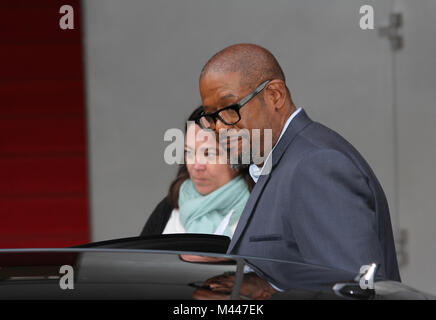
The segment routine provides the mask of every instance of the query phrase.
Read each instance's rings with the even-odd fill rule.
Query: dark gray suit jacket
[[[272,152],[272,169],[270,174],[261,176],[254,188],[243,212],[228,250],[228,254],[234,254],[301,262],[330,267],[358,275],[361,266],[375,262],[381,265],[378,278],[400,281],[388,204],[382,188],[369,165],[354,147],[337,133],[319,123],[313,122],[303,109],[292,121]],[[269,281],[282,289],[293,288],[294,270],[288,270],[286,265],[263,263],[253,260],[252,267]]]

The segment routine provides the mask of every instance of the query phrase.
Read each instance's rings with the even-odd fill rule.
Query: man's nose
[[[227,125],[221,121],[221,120],[217,118],[216,120],[215,127],[215,133],[217,142],[219,142],[219,133],[220,129],[228,130],[231,129],[232,126]]]
[[[224,123],[218,118],[217,117],[215,124],[215,129],[218,133],[220,129],[227,129],[228,127],[229,126]]]

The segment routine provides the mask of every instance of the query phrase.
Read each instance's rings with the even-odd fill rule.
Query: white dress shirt
[[[295,117],[302,109],[302,107],[299,107],[288,119],[285,124],[278,139],[276,143],[269,154],[264,162],[270,161],[269,157],[270,158],[275,147],[278,143],[281,138],[291,122]],[[260,168],[255,164],[251,164],[249,168],[249,171],[250,175],[256,184],[262,172],[264,167],[260,167]],[[254,272],[253,271],[255,270],[251,269],[247,264],[244,269],[244,273]],[[284,291],[271,283],[270,284],[275,290],[280,291]]]
[[[295,112],[291,114],[291,115],[286,122],[277,141],[269,154],[264,162],[265,164],[266,162],[271,160],[269,159],[272,155],[272,153],[275,147],[278,143],[281,138],[291,122],[298,114],[302,109],[302,107],[299,107]],[[251,164],[249,168],[249,173],[256,184],[258,180],[263,171],[264,167],[259,167],[255,164]]]

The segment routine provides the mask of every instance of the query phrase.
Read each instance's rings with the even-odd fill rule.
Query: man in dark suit
[[[370,167],[356,149],[336,132],[310,119],[304,110],[295,106],[285,82],[285,77],[280,66],[272,54],[260,46],[248,44],[238,44],[224,49],[211,58],[202,70],[199,83],[204,112],[200,121],[203,126],[215,130],[218,135],[220,129],[250,130],[261,129],[261,143],[264,129],[271,129],[273,150],[266,161],[260,165],[250,164],[250,173],[256,183],[242,215],[228,250],[228,254],[294,261],[329,267],[358,274],[360,267],[375,262],[379,264],[378,278],[400,281],[393,236],[387,200],[381,186]],[[260,263],[253,260],[251,265],[259,275],[274,286],[283,289],[293,288],[291,271],[277,264]],[[242,148],[232,148],[227,144],[229,152],[240,152]],[[262,172],[267,167],[269,172]]]

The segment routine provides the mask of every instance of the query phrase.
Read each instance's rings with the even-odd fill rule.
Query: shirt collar
[[[293,113],[292,113],[286,122],[276,143],[269,154],[268,155],[264,163],[266,162],[271,155],[275,147],[278,143],[288,127],[293,119],[295,118],[302,109],[302,107],[300,107]],[[263,167],[259,167],[255,164],[251,164],[249,167],[249,173],[256,184],[259,178],[262,173]]]

